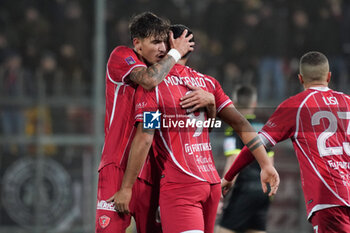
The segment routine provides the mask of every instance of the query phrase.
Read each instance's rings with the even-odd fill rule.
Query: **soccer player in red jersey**
[[[110,233],[108,232],[119,233],[124,232],[129,225],[131,216],[127,214],[120,214],[115,209],[112,196],[120,187],[128,159],[130,144],[135,133],[133,115],[134,117],[134,99],[137,86],[139,85],[146,89],[151,89],[160,83],[181,56],[192,50],[194,43],[189,41],[192,36],[186,37],[185,31],[181,37],[174,39],[170,32],[168,41],[169,25],[168,21],[160,18],[152,13],[147,12],[134,16],[129,26],[134,49],[123,46],[116,47],[111,54],[107,63],[106,78],[106,103],[105,126],[105,139],[99,171],[96,218],[96,232]],[[152,186],[154,177],[151,167],[151,157],[148,157],[145,165],[139,175],[134,188],[130,211],[135,219],[138,232],[160,232],[160,226],[155,223],[156,210],[158,206],[158,194]],[[171,48],[168,53],[168,42]]]
[[[321,233],[341,233],[350,232],[350,117],[350,96],[327,88],[331,77],[327,57],[319,52],[309,52],[301,57],[299,79],[305,90],[281,103],[260,132],[260,136],[266,147],[270,147],[281,141],[291,138],[300,167],[301,178],[308,218],[313,226],[314,232]],[[226,189],[231,185],[230,181],[241,168],[253,160],[248,150],[243,150],[226,174],[222,184]]]
[[[253,129],[245,118],[235,110],[230,99],[224,93],[220,85],[214,78],[200,73],[184,65],[187,59],[180,60],[169,73],[165,79],[154,90],[148,91],[141,87],[137,89],[135,100],[135,119],[138,123],[135,136],[131,146],[127,168],[123,180],[121,188],[114,197],[120,202],[115,207],[121,212],[129,212],[129,205],[133,184],[146,158],[152,143],[162,172],[160,184],[160,194],[159,201],[163,233],[194,232],[198,233],[202,232],[213,233],[217,207],[221,194],[220,185],[221,181],[214,164],[208,130],[210,126],[218,124],[214,119],[208,119],[206,111],[200,111],[190,112],[180,106],[181,98],[194,88],[188,86],[194,86],[214,94],[216,110],[219,115],[225,110],[233,113],[236,119],[229,119],[235,129],[242,134],[243,141],[249,144],[251,149],[262,165],[262,173],[269,177],[273,175],[275,179],[279,179],[277,173],[268,159],[266,152]],[[150,125],[159,127],[159,130],[147,129]],[[279,182],[275,180],[273,193]]]

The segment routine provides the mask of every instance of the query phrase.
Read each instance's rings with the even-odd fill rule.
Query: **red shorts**
[[[313,227],[315,233],[349,233],[350,231],[350,207],[343,206],[339,206],[337,207],[333,207],[320,210],[314,213],[310,220]]]
[[[97,200],[96,221],[96,233],[125,233],[126,228],[130,225],[131,216],[117,213],[114,208],[114,204],[105,202],[106,200],[113,196],[120,187],[124,173],[123,170],[113,164],[111,164],[101,169],[99,173]],[[159,190],[158,186],[153,186],[138,178],[133,187],[132,198],[129,206],[131,213],[135,220],[138,233],[154,233],[161,232],[161,228],[160,223],[157,223],[156,218],[156,212],[158,208],[158,204]]]
[[[160,204],[160,211],[163,233],[175,233],[191,231],[192,232],[198,232],[213,233],[214,229],[216,214],[218,205],[221,195],[221,188],[220,184],[209,184],[205,182],[199,182],[195,183],[186,183],[182,184],[176,183],[169,183],[161,184],[159,204]]]

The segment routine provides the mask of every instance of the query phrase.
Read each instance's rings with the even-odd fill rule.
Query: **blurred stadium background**
[[[350,1],[335,0],[163,0],[0,0],[0,233],[45,232],[89,233],[94,231],[94,220],[98,165],[103,141],[105,64],[109,54],[116,45],[130,45],[128,30],[128,21],[133,14],[148,10],[167,18],[173,23],[182,23],[193,29],[196,39],[196,49],[191,58],[189,65],[198,70],[216,77],[229,95],[234,87],[241,84],[251,84],[257,87],[259,92],[259,116],[265,120],[283,99],[301,90],[297,81],[298,59],[304,52],[312,50],[322,51],[329,57],[333,79],[332,87],[349,94],[348,72],[350,63]],[[312,232],[306,220],[303,198],[300,185],[298,166],[290,143],[286,142],[276,147],[276,164],[281,176],[281,186],[273,201],[268,220],[268,233],[307,233]],[[213,150],[218,170],[222,171],[225,159],[222,153],[223,130],[217,130],[212,133]]]

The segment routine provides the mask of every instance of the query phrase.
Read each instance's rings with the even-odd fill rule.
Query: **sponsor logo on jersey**
[[[140,103],[136,104],[135,110],[136,109],[137,110],[143,108],[145,108],[147,106],[147,102],[144,102]]]
[[[109,225],[110,221],[110,217],[109,217],[105,215],[101,216],[99,218],[99,225],[103,228],[105,228]]]
[[[134,57],[128,56],[130,57],[125,58],[125,60],[129,66],[130,65],[134,64],[137,62],[132,58]]]
[[[161,114],[158,110],[155,112],[144,112],[143,115],[143,128],[146,129],[160,129],[161,115]]]
[[[104,200],[100,200],[102,201],[98,201],[97,205],[97,209],[104,210],[112,211],[116,212],[115,208],[114,207],[114,203],[112,202],[108,203]]]
[[[267,127],[273,128],[277,126],[275,123],[269,120],[266,124]]]
[[[196,152],[210,151],[212,148],[210,143],[205,143],[191,144],[187,144],[186,142],[185,147],[185,152],[191,155],[192,154]]]

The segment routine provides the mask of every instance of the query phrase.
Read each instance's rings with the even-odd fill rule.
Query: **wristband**
[[[167,54],[171,56],[175,59],[176,62],[181,59],[181,54],[177,51],[179,50],[177,50],[173,48],[172,50],[171,48]]]

